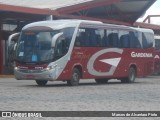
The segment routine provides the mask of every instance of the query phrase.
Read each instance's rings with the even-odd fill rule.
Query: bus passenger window
[[[159,40],[157,36],[156,35],[155,42],[155,48],[156,50],[160,50],[160,38]]]
[[[93,47],[95,47],[97,45],[97,41],[96,32],[95,34],[96,30],[94,29],[90,29],[90,38],[89,36],[90,40],[90,45],[88,46]]]
[[[55,53],[56,51],[56,59],[60,58],[61,57],[66,54],[68,50],[67,49],[66,38],[63,36],[62,36],[58,38],[56,44],[56,48],[55,46],[56,50]]]
[[[129,35],[127,34],[123,35],[120,37],[120,48],[129,48]]]
[[[82,37],[83,35],[83,44],[85,47],[89,47],[90,45],[90,37],[89,28],[88,30],[87,28],[85,33],[83,33]]]
[[[153,43],[154,39],[152,34],[148,33],[143,33],[142,36],[142,40],[143,48],[152,48],[153,47]]]
[[[106,47],[105,39],[107,38],[105,38],[106,34],[106,30],[102,29],[98,29],[97,31],[96,29],[96,36],[97,42],[97,46],[102,47]]]
[[[63,28],[63,32],[65,39],[64,44],[65,42],[65,50],[68,51],[69,49],[69,48],[72,38],[75,28],[71,27],[69,27],[64,29]]]
[[[81,28],[80,28],[77,34],[75,42],[75,47],[80,47],[84,46],[85,34],[85,29]]]
[[[138,39],[138,35],[135,35],[138,33],[134,32],[130,32],[129,34],[130,46],[132,48],[141,48],[140,40]]]
[[[101,45],[101,36],[97,34],[96,36],[96,40],[98,42],[94,45],[100,47]]]
[[[75,42],[75,46],[77,47],[80,47],[81,46],[80,37],[78,39],[78,36]]]
[[[142,36],[142,40],[143,48],[148,48],[148,45],[146,36],[145,36],[143,32]]]
[[[111,33],[108,35],[109,43],[109,47],[118,47],[118,42],[119,40],[118,33]]]
[[[75,45],[76,47],[80,47],[81,46],[82,36],[81,37],[80,33],[76,36]]]
[[[103,30],[103,34],[101,33],[102,34],[101,37],[101,42],[102,40],[101,45],[103,47],[109,47],[109,39],[107,35],[107,30]]]

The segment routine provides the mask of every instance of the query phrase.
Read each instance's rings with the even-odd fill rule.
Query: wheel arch
[[[129,66],[129,70],[130,68],[134,68],[136,72],[136,76],[137,74],[137,70],[138,72],[137,67],[137,65],[136,64],[132,64]]]
[[[72,71],[75,67],[76,68],[79,70],[80,74],[80,78],[83,78],[83,70],[82,65],[78,64],[75,64],[72,69]]]

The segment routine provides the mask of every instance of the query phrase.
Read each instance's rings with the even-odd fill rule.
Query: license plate
[[[27,75],[26,77],[30,79],[35,78],[35,76],[33,75]]]

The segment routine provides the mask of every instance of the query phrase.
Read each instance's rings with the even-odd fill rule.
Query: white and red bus
[[[140,76],[144,77],[153,73],[153,62],[154,58],[153,51],[154,34],[152,30],[146,29],[136,28],[125,26],[119,25],[105,24],[101,22],[80,20],[56,20],[52,21],[45,21],[33,23],[25,26],[22,30],[17,44],[15,61],[16,65],[14,70],[15,76],[17,80],[36,80],[37,85],[46,85],[47,81],[54,81],[56,80],[67,81],[67,84],[73,86],[78,85],[80,79],[94,79],[98,83],[106,83],[110,79],[114,79],[121,80],[121,82],[125,82],[132,83],[135,81],[135,78]]]

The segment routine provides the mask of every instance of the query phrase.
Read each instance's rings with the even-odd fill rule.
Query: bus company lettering
[[[152,58],[153,56],[153,54],[151,53],[140,53],[132,52],[131,55],[131,57],[137,58],[135,57],[139,58],[137,57],[146,58]]]

